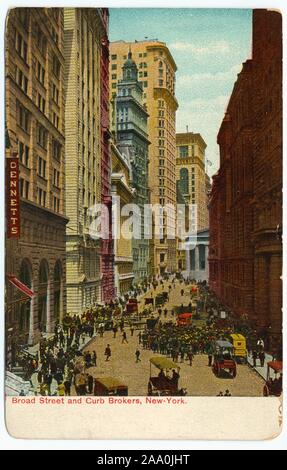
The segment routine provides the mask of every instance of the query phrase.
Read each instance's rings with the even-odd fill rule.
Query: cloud
[[[218,83],[228,81],[232,79],[236,80],[236,76],[240,71],[242,67],[242,64],[237,64],[233,66],[228,70],[214,73],[209,72],[185,75],[177,75],[177,83],[181,86],[196,86],[205,82],[212,83],[216,82]]]
[[[224,109],[226,109],[227,104],[229,99],[229,96],[225,95],[221,95],[214,97],[211,99],[197,98],[185,103],[182,107],[184,109],[195,110],[199,112],[206,111],[216,111]]]
[[[228,103],[229,97],[228,95],[219,95],[212,98],[198,98],[183,102],[178,109],[176,118],[177,122],[177,132],[185,132],[187,124],[190,132],[196,132],[200,133],[207,144],[206,154],[206,158],[212,162],[212,166],[206,168],[210,176],[217,171],[219,162],[219,148],[217,144],[217,134],[221,124]]]
[[[196,56],[203,56],[217,54],[225,54],[231,52],[231,44],[224,40],[210,43],[204,45],[187,42],[176,42],[171,44],[170,47],[172,49],[179,52],[188,52],[193,54]]]

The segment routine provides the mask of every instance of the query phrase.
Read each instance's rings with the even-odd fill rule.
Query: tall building
[[[265,340],[266,348],[276,352],[281,347],[282,323],[282,243],[281,239],[282,223],[282,21],[280,13],[266,10],[253,10],[253,42],[252,59],[245,62],[233,90],[227,110],[218,135],[218,141],[220,148],[220,169],[213,179],[210,203],[210,286],[217,294],[221,301],[237,313],[246,315],[257,331]]]
[[[254,302],[255,320],[267,330],[273,350],[278,350],[282,344],[282,221],[282,177],[283,173],[282,126],[283,121],[282,108],[282,17],[280,12],[263,10],[253,10],[253,57],[255,97],[254,118],[256,129],[254,144],[254,172],[253,177],[254,197],[253,201],[254,219],[253,235],[255,255],[254,268],[254,283],[255,287]]]
[[[176,165],[176,180],[178,191],[177,203],[186,205],[185,221],[186,231],[191,230],[193,234],[192,239],[198,232],[203,242],[199,243],[191,249],[189,241],[187,243],[178,240],[177,261],[177,266],[179,271],[183,271],[186,275],[196,279],[206,280],[208,275],[205,267],[207,260],[207,252],[205,236],[209,226],[208,199],[208,182],[209,178],[205,171],[205,154],[206,144],[200,134],[189,132],[176,134],[176,144],[177,148]],[[195,205],[196,211],[194,220],[189,221],[189,205]]]
[[[67,311],[73,313],[78,313],[96,301],[104,300],[106,295],[106,247],[102,248],[102,242],[92,237],[90,227],[93,217],[89,211],[95,204],[103,202],[104,196],[108,199],[110,180],[109,159],[108,122],[106,97],[104,91],[106,86],[104,82],[108,80],[104,66],[106,59],[106,46],[107,27],[105,13],[102,9],[90,8],[64,8],[64,17],[66,113],[66,122],[65,129],[67,145],[66,150],[66,212],[69,219],[66,238],[67,258]],[[107,199],[105,203],[110,204]]]
[[[133,241],[130,237],[130,233],[128,231],[128,237],[125,237],[122,229],[127,217],[122,214],[122,208],[128,204],[134,203],[134,189],[131,185],[131,165],[128,156],[120,152],[118,148],[112,142],[111,146],[112,166],[112,189],[113,207],[117,206],[116,227],[114,227],[115,236],[114,241],[114,252],[115,260],[114,264],[115,272],[115,294],[119,296],[131,290],[133,282],[135,276],[133,268]]]
[[[116,115],[116,129],[117,147],[126,157],[130,161],[131,167],[131,182],[135,190],[133,203],[137,205],[140,210],[140,239],[134,238],[132,243],[133,255],[133,261],[134,282],[137,283],[149,276],[150,272],[149,245],[149,240],[144,238],[144,206],[149,203],[148,174],[148,150],[149,142],[147,132],[147,125],[148,115],[143,103],[143,91],[142,84],[138,80],[138,70],[136,65],[132,58],[132,53],[129,52],[127,61],[123,65],[122,79],[118,81],[117,89],[117,93],[113,100],[113,104]]]
[[[101,240],[101,261],[102,291],[102,301],[107,302],[112,301],[115,295],[114,280],[114,247],[112,235],[112,209],[111,186],[111,159],[110,138],[111,136],[109,124],[109,106],[110,102],[109,97],[109,52],[108,29],[109,12],[107,8],[103,8],[99,10],[103,24],[104,32],[101,43],[101,61],[100,78],[101,126],[101,148],[102,152],[101,157],[101,202],[105,205],[108,210],[108,237]]]
[[[226,114],[218,134],[218,142],[220,149],[220,168],[217,175],[213,179],[213,185],[210,203],[210,219],[211,223],[210,238],[210,285],[233,311],[238,314],[253,316],[253,300],[254,292],[253,269],[252,221],[253,163],[253,137],[254,133],[253,108],[253,65],[251,60],[245,62],[236,82],[229,102]],[[217,237],[218,244],[214,243]]]
[[[110,93],[116,92],[119,75],[130,51],[139,71],[138,78],[143,87],[143,103],[146,107],[149,116],[148,123],[148,138],[151,143],[149,150],[149,177],[150,203],[165,206],[170,203],[175,209],[176,201],[175,158],[176,153],[175,130],[175,116],[178,105],[175,95],[175,73],[177,68],[173,58],[165,43],[157,40],[149,40],[130,43],[122,41],[112,42],[110,46]],[[153,275],[176,270],[176,239],[167,239],[167,234],[173,231],[175,226],[175,213],[168,216],[163,214],[163,228],[161,238],[153,238],[150,248],[151,271]]]
[[[9,11],[6,29],[6,123],[7,127],[6,158],[17,155],[19,166],[20,219],[20,239],[6,239],[6,276],[11,282],[7,282],[6,326],[12,337],[7,343],[9,360],[14,361],[17,347],[36,343],[42,333],[53,332],[55,323],[66,312],[66,297],[65,284],[66,270],[65,233],[67,220],[65,216],[65,195],[64,82],[64,65],[63,8],[16,8]]]
[[[195,204],[197,207],[197,229],[201,230],[209,228],[209,216],[207,204],[207,189],[208,177],[205,170],[205,154],[206,144],[201,135],[196,133],[187,132],[185,133],[176,133],[176,140],[177,153],[176,158],[176,181],[177,181],[186,204]]]

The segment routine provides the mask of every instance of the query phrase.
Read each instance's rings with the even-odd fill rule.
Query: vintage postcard
[[[14,437],[33,439],[272,439],[280,434],[282,423],[282,102],[282,15],[273,9],[118,8],[22,7],[7,10],[5,38],[5,232],[5,394],[7,431]]]

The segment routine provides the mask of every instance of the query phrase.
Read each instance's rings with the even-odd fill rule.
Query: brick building
[[[218,136],[218,143],[220,147],[220,169],[214,177],[209,205],[210,213],[210,249],[209,253],[210,273],[210,286],[217,294],[221,302],[239,314],[247,314],[249,319],[265,338],[267,347],[275,348],[280,341],[282,323],[281,304],[282,288],[280,279],[282,266],[282,247],[280,234],[282,223],[282,41],[281,17],[279,13],[265,10],[253,10],[253,50],[252,59],[245,62],[236,82]]]
[[[105,31],[102,41],[101,48],[100,90],[101,108],[101,146],[102,150],[101,159],[101,201],[108,209],[109,214],[108,229],[108,238],[101,241],[101,265],[102,287],[102,300],[106,302],[112,300],[115,294],[114,279],[114,251],[112,235],[112,208],[111,185],[111,151],[110,146],[109,109],[109,52],[108,29],[109,12],[107,8],[100,9]]]
[[[36,343],[41,333],[52,333],[56,321],[60,319],[66,310],[65,278],[66,274],[65,231],[67,220],[65,216],[65,176],[64,101],[63,75],[64,71],[63,40],[63,8],[17,8],[9,11],[6,30],[6,122],[9,139],[6,151],[6,158],[12,153],[18,155],[19,164],[20,218],[21,228],[20,239],[6,239],[6,276],[13,276],[33,291],[31,300],[13,285],[7,282],[6,293],[6,323],[8,331],[19,346]],[[16,345],[8,339],[8,360],[13,360]]]
[[[282,122],[282,19],[280,13],[273,11],[255,10],[253,17],[253,48],[254,86],[257,91],[254,109],[254,122],[256,129],[254,143],[253,178],[254,192],[253,207],[254,221],[253,232],[254,254],[254,309],[255,319],[271,336],[274,343],[280,346],[282,326],[282,283],[281,279],[282,269],[282,244],[281,240],[282,222]]]
[[[243,67],[234,86],[225,117],[222,123],[218,136],[218,143],[220,147],[220,169],[214,179],[210,204],[210,222],[211,228],[210,239],[210,285],[217,292],[227,305],[240,314],[246,313],[252,316],[253,308],[253,248],[251,239],[252,225],[252,174],[253,146],[252,142],[253,130],[253,120],[252,93],[253,87],[252,62],[247,60]]]

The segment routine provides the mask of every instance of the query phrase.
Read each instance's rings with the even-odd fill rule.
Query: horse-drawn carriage
[[[129,298],[126,305],[126,313],[137,313],[138,311],[138,303],[137,299],[133,298]]]
[[[192,319],[192,313],[180,313],[177,318],[177,326],[187,326],[191,325]]]
[[[163,292],[161,293],[156,295],[155,300],[155,307],[160,307],[164,305],[168,298],[168,294],[167,292]]]
[[[179,377],[179,373],[180,367],[176,364],[170,360],[164,357],[159,356],[155,356],[150,359],[150,377],[148,385],[148,396],[182,396],[186,395],[186,390],[178,387]],[[152,366],[153,366],[160,370],[159,374],[156,376],[152,376]],[[173,372],[172,377],[168,376],[168,372],[172,370]]]
[[[128,387],[123,381],[113,377],[104,377],[100,378],[96,377],[94,381],[94,395],[97,396],[127,396],[128,394]]]
[[[221,376],[223,371],[228,371],[231,377],[235,379],[237,371],[236,362],[233,355],[233,345],[229,341],[223,340],[219,340],[214,343],[214,356],[212,369],[214,373],[217,377]]]
[[[147,297],[149,298],[145,298],[145,305],[152,305],[153,307],[154,303],[154,299],[151,297]]]

